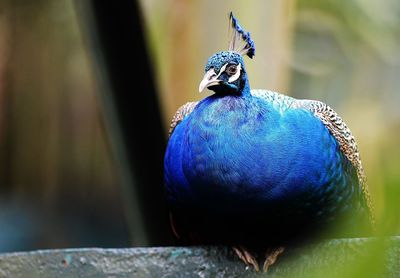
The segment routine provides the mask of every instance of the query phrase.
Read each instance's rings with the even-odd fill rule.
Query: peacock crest
[[[254,42],[251,38],[250,33],[245,31],[239,24],[238,20],[235,18],[232,12],[230,12],[229,19],[229,27],[231,35],[231,39],[229,45],[229,51],[237,52],[241,55],[246,55],[252,59],[255,54],[255,46]]]

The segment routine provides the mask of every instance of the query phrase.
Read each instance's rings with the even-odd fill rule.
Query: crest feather
[[[229,19],[230,23],[229,26],[231,30],[232,34],[231,37],[232,35],[229,45],[229,51],[233,51],[238,53],[241,55],[246,55],[252,59],[255,54],[255,46],[254,42],[251,38],[250,33],[245,31],[239,24],[238,20],[234,17],[232,12],[230,12]]]

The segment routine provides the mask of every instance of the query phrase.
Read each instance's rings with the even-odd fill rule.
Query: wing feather
[[[172,118],[169,130],[169,134],[167,135],[171,136],[175,128],[184,118],[190,114],[199,102],[189,102],[178,108],[178,109]],[[185,242],[189,238],[186,234],[185,230],[181,230],[183,229],[178,224],[174,215],[172,211],[170,211],[170,222],[171,228],[176,240],[179,242]]]
[[[172,119],[169,130],[169,135],[170,137],[175,128],[184,118],[190,114],[199,102],[188,102],[180,107],[176,112]]]
[[[375,226],[375,222],[373,214],[374,209],[368,189],[366,179],[359,152],[355,139],[348,127],[337,113],[330,107],[323,102],[312,100],[298,100],[275,92],[263,90],[252,90],[252,95],[258,97],[265,99],[275,105],[281,110],[292,108],[306,109],[314,113],[314,114],[327,128],[337,141],[339,143],[340,149],[345,156],[352,164],[356,168],[358,180],[365,199],[370,219],[372,226]]]

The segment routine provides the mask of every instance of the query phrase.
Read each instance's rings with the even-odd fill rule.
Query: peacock
[[[266,272],[286,247],[309,240],[327,237],[368,235],[374,227],[373,209],[357,145],[348,127],[335,111],[323,102],[312,100],[299,100],[270,90],[251,89],[243,57],[253,58],[255,54],[255,45],[249,33],[243,29],[231,12],[229,16],[231,38],[228,51],[219,52],[211,56],[206,63],[204,76],[199,86],[200,93],[206,88],[215,93],[198,102],[189,102],[180,107],[172,119],[169,138],[164,160],[164,175],[166,194],[169,206],[172,230],[179,243],[187,245],[214,244],[232,246],[239,258],[258,271],[261,265]]]

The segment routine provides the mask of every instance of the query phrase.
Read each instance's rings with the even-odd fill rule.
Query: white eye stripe
[[[227,63],[223,65],[220,70],[216,78],[218,78],[225,70],[228,64],[229,63]]]
[[[237,70],[235,74],[231,76],[228,80],[229,83],[233,82],[239,78],[241,70],[241,64],[239,63],[237,67]]]

